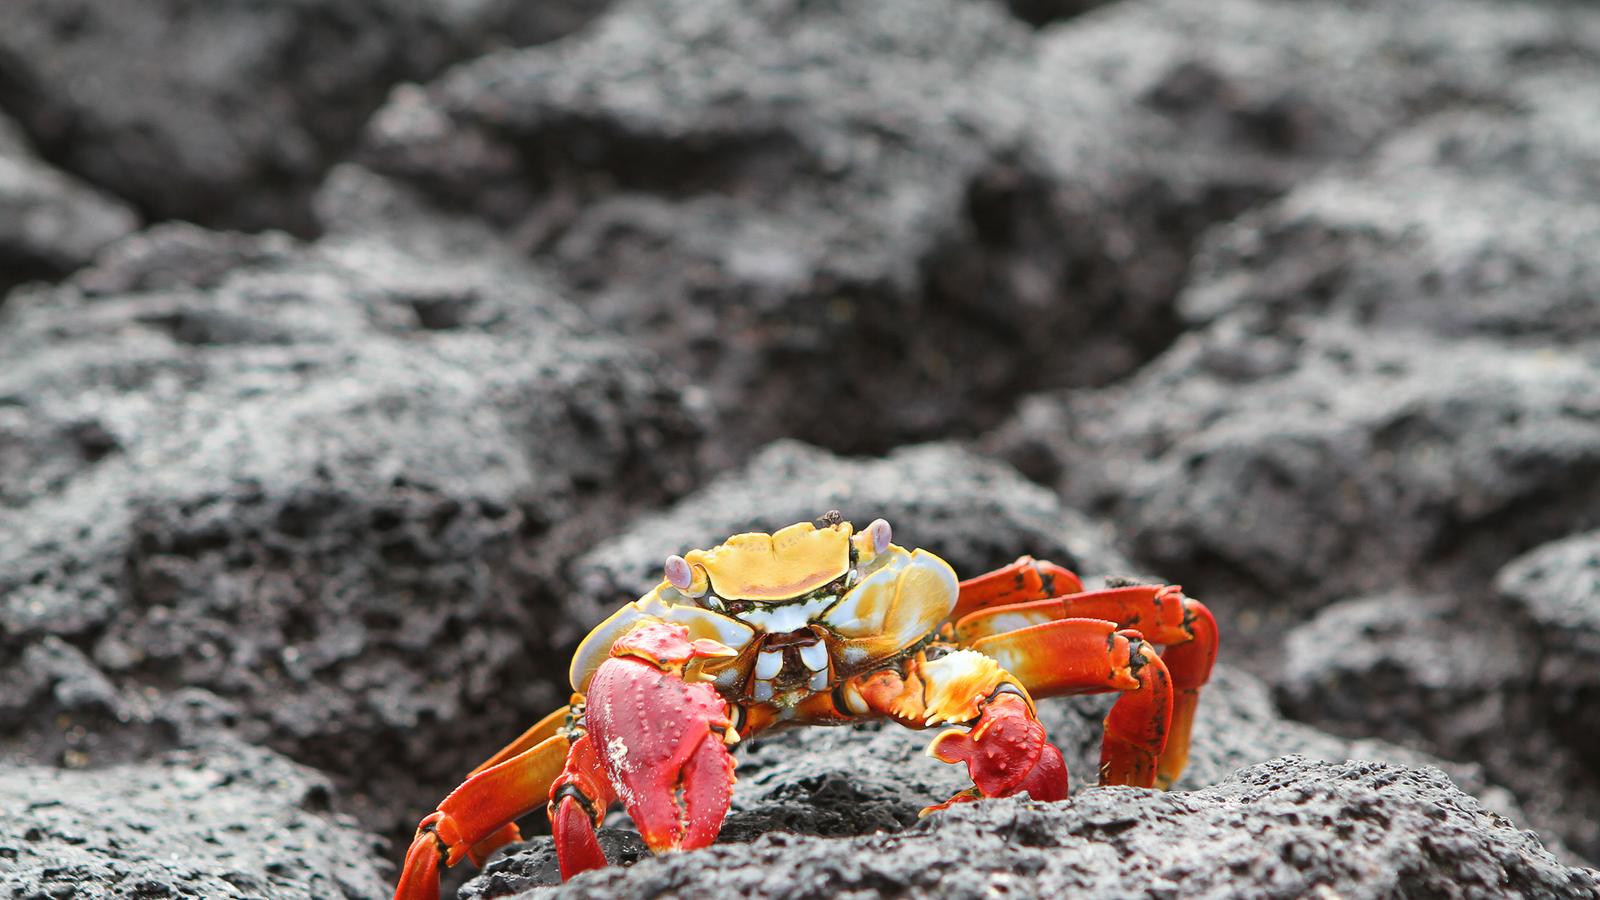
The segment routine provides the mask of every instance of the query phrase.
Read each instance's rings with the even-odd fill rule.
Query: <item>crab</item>
[[[483,763],[420,824],[403,864],[395,900],[436,900],[440,868],[469,858],[476,864],[520,835],[514,820],[546,807],[563,880],[607,864],[594,831],[619,800],[653,852],[700,849],[715,841],[730,803],[736,763],[728,747],[752,735],[785,726],[842,724],[887,718],[916,729],[947,725],[927,749],[933,759],[966,766],[973,786],[922,813],[969,801],[1027,793],[1037,801],[1062,801],[1068,794],[1067,764],[1034,714],[1037,699],[1066,694],[1122,692],[1104,720],[1100,784],[1169,788],[1185,767],[1196,704],[1216,658],[1219,635],[1211,613],[1176,586],[1123,582],[1089,592],[1069,569],[1030,557],[962,582],[939,555],[892,544],[890,523],[879,518],[858,532],[835,511],[772,533],[737,534],[715,547],[666,558],[661,583],[605,620],[580,643],[570,665],[573,698]]]

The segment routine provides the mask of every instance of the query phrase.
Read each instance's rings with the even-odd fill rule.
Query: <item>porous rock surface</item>
[[[1456,788],[1441,771],[1368,762],[1315,763],[1293,755],[1242,769],[1212,787],[1173,794],[1127,788],[1089,791],[1057,805],[1014,799],[963,806],[942,813],[904,831],[838,840],[784,833],[765,836],[747,845],[721,845],[691,854],[674,854],[583,875],[561,888],[463,893],[463,897],[630,897],[663,896],[809,898],[908,893],[946,897],[1028,896],[1367,897],[1594,897],[1600,872],[1562,865],[1527,834]]]
[[[132,231],[138,222],[132,211],[120,202],[47,165],[34,154],[16,125],[0,112],[0,303],[9,287],[34,278],[58,277],[87,263],[98,248]]]
[[[385,896],[385,881],[371,856],[378,842],[347,819],[327,812],[331,789],[325,778],[263,750],[242,746],[213,746],[204,751],[181,751],[145,761],[81,771],[41,766],[0,766],[0,796],[7,798],[4,816],[0,816],[0,893],[17,898],[347,898],[361,900]]]
[[[721,444],[745,448],[782,433],[841,450],[868,450],[996,423],[1018,391],[1053,384],[1101,384],[1127,372],[1173,337],[1172,303],[1201,230],[1368,146],[1415,112],[1491,93],[1504,56],[1517,41],[1552,40],[1549,17],[1521,16],[1507,36],[1504,13],[1476,4],[1422,28],[1410,11],[1351,11],[1342,4],[1127,2],[1034,36],[993,2],[897,0],[866,4],[717,0],[635,0],[562,43],[499,53],[455,69],[422,90],[398,90],[367,131],[362,159],[374,170],[422,187],[444,209],[475,211],[564,277],[603,323],[638,336],[702,380],[731,421]],[[1323,66],[1306,66],[1299,47],[1325,43]]]
[[[563,697],[540,668],[553,646],[541,622],[556,605],[546,574],[586,543],[585,532],[635,506],[682,490],[692,477],[700,424],[675,387],[633,350],[591,330],[567,305],[515,267],[461,256],[440,260],[372,241],[302,245],[284,236],[229,236],[176,225],[129,239],[65,285],[12,296],[0,333],[0,460],[6,473],[0,504],[0,749],[37,761],[83,764],[143,755],[185,718],[184,709],[318,766],[381,807],[446,790],[481,756],[471,738],[515,731]],[[165,703],[180,690],[209,695],[193,705]]]
[[[191,837],[235,825],[195,808],[196,771],[235,770],[204,755],[249,743],[315,766],[327,781],[262,797],[266,848],[298,848],[299,823],[332,828],[330,852],[271,849],[223,872],[244,896],[380,896],[415,822],[473,765],[566,696],[565,661],[586,627],[657,579],[664,554],[841,509],[859,524],[878,516],[971,574],[1031,552],[1099,576],[1128,573],[1178,580],[1222,615],[1225,655],[1202,705],[1185,792],[1091,791],[1106,698],[1045,701],[1041,714],[1073,766],[1074,806],[994,805],[916,825],[916,809],[961,787],[960,772],[921,756],[930,735],[889,726],[776,733],[743,748],[728,847],[590,877],[618,893],[823,892],[871,896],[984,890],[1101,895],[1593,895],[1594,887],[1416,767],[1438,764],[1467,792],[1541,836],[1556,859],[1599,859],[1593,548],[1600,479],[1595,240],[1600,11],[1583,2],[1268,0],[640,0],[555,2],[14,0],[0,7],[0,145],[0,281],[61,280],[11,293],[0,308],[0,778],[3,796],[138,791],[90,811],[110,840],[58,845],[76,872],[31,865],[12,892],[228,894],[204,873],[232,846]],[[201,826],[171,836],[195,864],[126,861],[158,791]],[[554,874],[547,840],[534,839],[495,865],[468,895],[504,894]],[[118,241],[137,222],[178,217],[211,227],[280,225],[319,241],[170,225]],[[1291,752],[1335,764],[1271,763],[1271,791],[1228,773]],[[637,837],[606,829],[608,850],[637,857]],[[339,814],[393,844],[375,851]],[[258,780],[219,775],[218,794]]]
[[[284,227],[307,232],[313,227],[307,200],[324,169],[346,152],[365,118],[397,81],[430,76],[452,61],[496,47],[548,40],[575,29],[604,7],[604,0],[451,0],[429,4],[400,0],[298,0],[265,4],[241,0],[170,0],[132,5],[113,0],[16,0],[0,5],[0,107],[10,110],[52,162],[130,201],[153,219],[181,218],[221,227]]]

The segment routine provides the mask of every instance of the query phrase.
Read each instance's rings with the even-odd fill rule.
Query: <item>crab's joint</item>
[[[573,798],[591,821],[598,823],[600,819],[594,801],[584,793],[576,784],[568,782],[555,791],[550,799],[550,805],[552,809],[559,809],[561,802],[567,797]]]

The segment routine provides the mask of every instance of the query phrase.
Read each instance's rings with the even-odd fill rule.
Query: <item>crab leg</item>
[[[441,864],[449,867],[499,837],[506,837],[505,827],[514,820],[545,805],[569,749],[567,738],[559,733],[503,761],[475,773],[440,803],[437,810],[422,820],[405,859],[395,896],[396,900],[435,900],[438,896],[438,875]]]
[[[1167,669],[1148,641],[1135,631],[1119,631],[1112,621],[1073,618],[1056,620],[978,639],[970,647],[995,659],[1036,696],[1126,691],[1106,716],[1100,771],[1101,783],[1150,787],[1156,783],[1157,765],[1167,742],[1173,707],[1172,681]]]
[[[1192,723],[1201,688],[1208,681],[1218,653],[1218,632],[1213,616],[1203,604],[1184,595],[1176,585],[1131,585],[1122,587],[980,609],[959,619],[954,626],[958,643],[969,644],[989,636],[1067,618],[1090,618],[1107,620],[1122,628],[1135,628],[1147,641],[1166,646],[1161,656],[1171,676],[1175,692],[1171,729],[1159,764],[1156,785],[1169,788],[1181,774],[1186,764]]]
[[[1036,560],[1030,556],[1023,556],[1011,564],[960,582],[957,603],[949,618],[954,622],[978,610],[993,606],[1010,604],[1081,592],[1084,587],[1076,574],[1054,563]]]

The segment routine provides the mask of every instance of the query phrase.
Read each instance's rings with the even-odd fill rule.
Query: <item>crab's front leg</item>
[[[732,794],[734,762],[725,745],[737,739],[725,703],[700,670],[706,661],[734,657],[735,651],[713,640],[691,640],[685,626],[653,621],[623,635],[587,685],[584,734],[575,741],[566,769],[551,788],[550,813],[563,879],[606,863],[593,834],[613,799],[620,799],[653,852],[706,847],[717,837]]]
[[[844,698],[857,714],[886,715],[916,729],[939,724],[970,725],[967,730],[947,730],[928,746],[929,755],[946,763],[965,763],[974,786],[941,804],[923,810],[924,814],[958,802],[1027,793],[1035,799],[1049,801],[1066,799],[1068,787],[1068,771],[1059,749],[1049,742],[1034,713],[1032,701],[1023,685],[992,658],[970,650],[953,650],[933,658],[924,653],[913,657],[900,668],[881,670],[860,677],[844,685]]]

